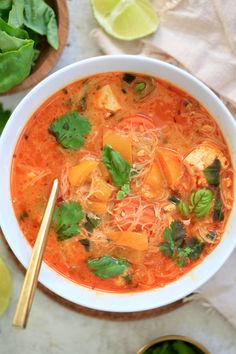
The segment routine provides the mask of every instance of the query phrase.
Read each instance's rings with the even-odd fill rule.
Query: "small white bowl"
[[[10,247],[23,266],[27,267],[31,253],[31,248],[22,233],[17,222],[12,205],[10,190],[10,175],[12,156],[18,138],[24,126],[35,110],[50,96],[55,92],[70,83],[93,74],[114,71],[145,73],[171,82],[186,91],[202,103],[217,121],[227,141],[234,167],[236,164],[236,123],[227,109],[217,96],[201,82],[183,70],[166,63],[145,57],[121,55],[117,56],[108,56],[92,58],[75,63],[64,68],[51,75],[40,83],[22,100],[13,113],[0,139],[0,159],[1,163],[0,186],[1,203],[0,208],[0,224]],[[63,277],[43,262],[38,281],[55,293],[68,300],[87,307],[100,310],[118,312],[130,312],[146,310],[163,306],[169,304],[186,296],[198,288],[214,275],[230,255],[236,244],[235,231],[236,208],[235,202],[227,225],[227,229],[221,242],[211,254],[200,264],[184,276],[164,287],[142,292],[127,294],[119,294],[93,290],[79,285]]]

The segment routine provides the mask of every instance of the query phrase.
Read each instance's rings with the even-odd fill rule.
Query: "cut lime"
[[[2,315],[6,310],[9,304],[11,294],[12,290],[12,281],[10,273],[7,267],[1,258],[0,259],[0,315]]]
[[[116,38],[124,40],[134,40],[148,35],[156,31],[159,25],[159,19],[156,12],[148,0],[91,0],[92,5],[95,18],[105,31]]]

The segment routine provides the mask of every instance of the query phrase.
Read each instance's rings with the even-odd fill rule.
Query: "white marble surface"
[[[161,335],[174,334],[186,335],[194,338],[206,345],[212,354],[236,354],[236,332],[225,319],[216,312],[209,314],[200,303],[191,303],[168,314],[143,320],[124,322],[104,320],[86,316],[72,311],[53,301],[38,290],[36,295],[27,329],[23,331],[11,327],[11,323],[17,299],[23,278],[22,274],[9,254],[4,243],[0,239],[0,254],[7,263],[12,274],[14,285],[13,294],[10,306],[4,316],[0,318],[0,354],[69,354],[73,353],[88,354],[96,353],[111,354],[135,354],[138,349],[147,342]],[[95,25],[90,9],[88,0],[74,0],[68,2],[70,13],[70,32],[67,46],[55,70],[80,59],[101,54],[95,43],[89,37],[89,32]],[[0,99],[6,107],[13,108],[27,92],[5,97]]]

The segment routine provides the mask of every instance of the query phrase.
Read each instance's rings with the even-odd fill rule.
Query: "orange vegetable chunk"
[[[165,186],[165,179],[163,175],[163,171],[162,170],[159,162],[157,161],[155,162],[154,162],[149,172],[145,181],[145,184],[148,184],[151,188],[153,191],[157,191],[158,193],[158,190],[163,189],[163,186]]]
[[[115,189],[112,185],[106,182],[103,178],[99,176],[95,176],[92,181],[91,190],[91,192],[90,193],[100,201],[107,201],[110,197],[112,193]]]
[[[127,136],[122,135],[115,131],[111,130],[105,130],[103,136],[103,145],[107,144],[111,146],[114,150],[118,151],[124,159],[130,163],[132,163],[132,146],[130,138]]]
[[[127,231],[121,232],[123,231],[119,231],[117,232],[110,232],[108,233],[108,237],[115,242],[115,244],[119,245],[120,246],[124,246],[132,248],[136,250],[143,251],[148,249],[148,238],[146,234],[142,233]]]
[[[168,184],[170,188],[174,188],[178,185],[179,180],[183,174],[183,165],[180,157],[178,153],[175,151],[167,148],[159,147],[157,153],[157,155],[159,160]]]
[[[79,164],[75,166],[70,169],[68,177],[69,181],[72,186],[77,186],[83,184],[88,177],[94,169],[98,166],[98,162],[94,160],[82,160]]]
[[[107,211],[106,203],[97,201],[87,201],[87,206],[89,210],[90,211],[96,214],[101,215],[105,214]]]

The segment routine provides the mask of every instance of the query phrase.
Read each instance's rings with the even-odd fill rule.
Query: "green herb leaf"
[[[50,125],[49,129],[49,133],[55,136],[57,142],[65,148],[73,150],[77,150],[84,145],[84,137],[89,133],[91,129],[91,125],[86,117],[82,117],[77,111],[73,111],[67,113],[56,120]]]
[[[134,88],[135,93],[136,93],[145,89],[146,85],[144,82],[140,82],[136,84]]]
[[[106,144],[103,148],[102,151],[102,158],[103,162],[110,173],[113,181],[116,186],[121,187],[129,184],[129,178],[131,167],[131,166],[127,161],[123,159],[119,152],[115,151],[111,146]]]
[[[117,199],[120,200],[122,199],[129,194],[130,190],[130,185],[128,184],[126,184],[122,186],[120,191],[116,194]]]
[[[198,218],[206,216],[209,212],[212,206],[213,196],[212,190],[205,188],[196,191],[191,194],[190,199],[190,204],[189,208],[190,212],[194,212],[195,214]]]
[[[82,220],[84,217],[84,213],[81,206],[78,202],[74,201],[69,201],[71,202],[63,202],[60,206],[55,208],[53,218],[53,223],[55,228],[58,235],[58,240],[64,240],[72,237],[80,232],[80,227],[79,225]]]
[[[202,251],[203,247],[203,243],[196,237],[193,236],[186,239],[186,248],[189,248],[191,251],[188,256],[188,257],[193,260],[198,259]]]
[[[217,234],[217,232],[215,231],[211,231],[205,236],[210,240],[214,240]]]
[[[109,256],[102,256],[104,257],[93,259],[89,259],[87,262],[88,267],[93,270],[94,270],[96,275],[102,278],[107,278],[119,275],[124,273],[128,266],[128,263],[126,259],[119,259]]]
[[[171,234],[175,243],[177,242],[179,246],[182,243],[184,238],[186,234],[186,231],[184,226],[182,222],[178,220],[174,221],[173,221],[170,226]]]
[[[175,204],[176,204],[180,203],[180,199],[175,195],[173,195],[169,197],[168,200],[169,201]]]
[[[209,185],[211,185],[218,186],[220,182],[220,172],[221,164],[219,159],[215,159],[213,163],[206,168],[205,167],[204,171],[203,171]]]
[[[87,252],[89,252],[90,248],[90,240],[85,238],[86,239],[80,239],[79,241],[84,247]]]
[[[86,215],[86,223],[84,225],[85,229],[89,232],[92,233],[94,229],[95,228],[100,224],[101,220],[99,217],[92,217],[87,214]]]
[[[171,258],[173,255],[173,251],[170,246],[169,243],[165,242],[164,242],[160,244],[159,249],[164,255]]]
[[[135,79],[137,77],[132,74],[126,73],[124,74],[122,79],[128,83],[130,83],[128,84],[132,83]]]
[[[30,29],[41,35],[46,35],[48,42],[54,49],[58,49],[59,45],[57,23],[55,14],[52,8],[43,0],[24,0],[24,25]]]
[[[185,217],[189,216],[190,211],[189,210],[188,204],[185,202],[180,201],[178,204],[178,209],[183,216]]]
[[[2,103],[0,103],[0,135],[1,135],[6,124],[11,114],[11,111],[9,110],[4,110]]]
[[[214,209],[213,214],[213,220],[216,221],[223,221],[224,219],[224,214],[222,208],[222,202],[220,194],[220,188],[218,188],[216,192],[215,201]]]

